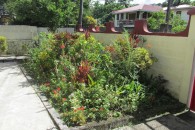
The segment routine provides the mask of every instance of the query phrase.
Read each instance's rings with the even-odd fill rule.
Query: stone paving
[[[181,118],[183,119],[177,117],[173,115],[167,115],[160,117],[156,119],[153,119],[153,120],[142,123],[132,126],[127,126],[119,128],[113,129],[116,130],[195,130],[194,124],[191,124],[187,121],[189,120],[182,120],[185,118]],[[190,120],[191,122],[195,121],[195,118],[194,118]]]
[[[27,81],[27,80],[22,73],[17,64],[18,63],[12,62],[8,62],[6,63],[0,63],[0,130],[56,130],[56,128],[54,124],[41,101],[36,94],[34,90]]]

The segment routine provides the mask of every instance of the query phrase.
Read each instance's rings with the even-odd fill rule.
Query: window
[[[147,12],[144,12],[143,15],[143,19],[146,19],[147,17]]]
[[[128,19],[128,14],[126,14],[126,19]]]
[[[139,19],[140,12],[138,10],[137,15],[137,19]]]
[[[177,15],[181,16],[181,11],[177,11],[176,14]]]
[[[124,14],[121,14],[121,19],[125,18],[124,17]]]
[[[135,20],[136,16],[136,14],[134,12],[133,14],[129,14],[129,20]]]
[[[117,14],[117,20],[119,20],[119,14]]]

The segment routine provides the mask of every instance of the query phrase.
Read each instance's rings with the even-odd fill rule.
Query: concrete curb
[[[125,117],[109,119],[104,121],[96,122],[87,123],[86,125],[75,127],[70,127],[70,128],[66,125],[63,122],[60,118],[60,114],[55,110],[48,101],[48,99],[40,91],[38,87],[38,86],[33,84],[33,79],[29,76],[27,74],[24,68],[20,65],[20,68],[22,72],[27,79],[28,81],[31,85],[42,102],[44,106],[49,114],[54,123],[59,130],[108,130],[123,126],[130,124],[128,123],[134,118],[131,116],[125,116]]]
[[[130,124],[128,123],[134,118],[131,116],[124,116],[126,117],[117,118],[109,119],[104,121],[96,122],[87,123],[86,125],[75,127],[70,127],[70,130],[109,130],[120,127]]]
[[[0,56],[0,62],[11,62],[20,61],[24,60],[28,58],[27,56]]]

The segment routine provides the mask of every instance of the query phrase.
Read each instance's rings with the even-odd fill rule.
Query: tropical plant
[[[174,16],[173,17],[170,22],[172,26],[172,31],[175,32],[180,32],[186,29],[187,24],[186,21],[182,20],[181,17],[182,16],[176,15]]]
[[[143,103],[151,104],[145,100],[150,98],[150,94],[157,95],[155,87],[158,86],[162,91],[165,87],[161,86],[156,82],[160,80],[154,80],[154,83],[147,84],[146,79],[142,84],[138,81],[142,78],[140,74],[146,72],[154,62],[153,58],[149,50],[143,48],[144,39],[141,40],[141,36],[125,34],[124,37],[118,39],[114,45],[107,46],[99,42],[86,31],[85,34],[74,34],[66,33],[54,34],[41,34],[39,46],[32,49],[29,53],[30,58],[26,64],[26,69],[36,80],[40,84],[40,88],[49,99],[52,105],[61,113],[61,117],[68,126],[76,126],[85,124],[90,121],[98,121],[114,117],[118,117],[126,114],[130,114],[138,110]]]
[[[165,17],[166,17],[164,12],[162,11],[158,12],[153,12],[151,17],[149,18],[148,19],[148,25],[150,29],[160,29],[160,25],[163,24],[165,24]],[[182,21],[181,16],[177,15],[173,15],[173,11],[171,14],[171,16],[172,16],[169,21],[170,21],[170,23],[172,26],[172,32],[179,32],[183,31],[186,27],[187,23],[183,20]]]
[[[21,24],[38,26],[49,27],[49,28],[51,31],[55,31],[57,27],[64,26],[68,21],[72,21],[71,17],[72,18],[74,18],[74,13],[73,15],[75,4],[75,3],[70,0],[65,1],[63,0],[54,1],[52,0],[9,0],[6,5],[8,10],[9,10],[10,15],[12,15],[12,19],[15,24]]]
[[[92,12],[93,15],[92,15],[94,18],[99,20],[100,22],[100,24],[104,24],[106,22],[113,21],[114,15],[112,13],[113,10],[118,10],[124,8],[124,6],[118,3],[101,4],[99,2],[96,2],[94,5]]]
[[[154,12],[152,13],[150,18],[148,18],[148,24],[149,28],[154,29],[159,29],[161,24],[165,23],[165,18],[166,16],[164,12],[162,11],[158,12]]]
[[[7,51],[8,47],[6,40],[6,37],[2,36],[0,36],[0,54]]]
[[[97,21],[91,16],[86,16],[84,19],[84,24],[90,25],[88,24],[96,25],[97,23]]]

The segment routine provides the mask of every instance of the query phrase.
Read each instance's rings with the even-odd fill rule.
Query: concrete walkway
[[[34,90],[27,81],[26,79],[15,62],[8,62],[6,63],[0,63],[0,130],[56,130],[56,128],[50,117],[44,107],[42,103],[36,94]]]

